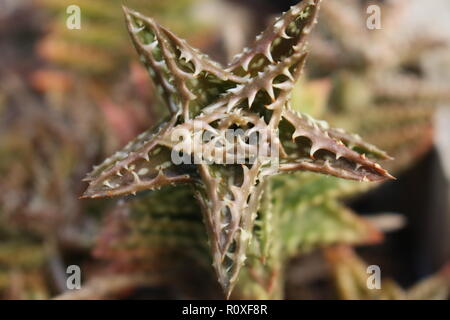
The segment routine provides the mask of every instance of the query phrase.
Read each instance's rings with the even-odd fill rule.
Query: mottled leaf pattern
[[[234,87],[238,83],[244,83],[244,79],[227,72],[217,63],[187,44],[185,40],[180,39],[168,30],[158,25],[154,20],[129,9],[124,8],[130,35],[142,61],[147,67],[152,78],[172,113],[182,111],[185,121],[194,116],[211,101],[215,99],[228,88]]]
[[[107,197],[130,194],[142,190],[149,190],[159,188],[166,185],[175,183],[188,182],[192,180],[195,170],[186,166],[175,166],[171,160],[171,145],[165,145],[162,139],[165,133],[170,132],[177,117],[172,117],[171,120],[163,123],[159,126],[143,133],[130,143],[96,168],[85,178],[91,184],[83,197]]]
[[[237,281],[240,269],[244,266],[267,176],[285,172],[312,171],[349,179],[376,181],[392,178],[387,172],[363,154],[387,157],[382,152],[357,138],[291,111],[288,107],[292,89],[300,75],[306,58],[305,39],[316,21],[320,0],[307,0],[298,4],[279,19],[233,62],[225,69],[149,18],[128,9],[124,9],[130,34],[140,56],[171,113],[171,118],[162,124],[161,129],[144,133],[122,151],[108,160],[90,175],[91,184],[84,196],[91,197],[122,195],[175,183],[192,183],[201,206],[209,237],[214,267],[227,298]],[[181,152],[193,161],[194,165],[176,164],[170,156],[174,152]],[[227,145],[225,132],[229,129],[241,129],[244,134]],[[188,133],[181,147],[172,136],[178,129]],[[250,144],[250,135],[256,131],[264,137],[255,145]],[[257,152],[260,148],[279,152],[268,156]],[[233,156],[236,164],[226,164],[227,156]],[[208,141],[197,140],[206,134],[212,138]]]

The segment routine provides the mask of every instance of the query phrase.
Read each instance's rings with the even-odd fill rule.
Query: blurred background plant
[[[0,252],[0,298],[48,298],[63,294],[60,298],[221,298],[210,264],[205,231],[190,189],[165,189],[122,200],[77,200],[86,186],[81,180],[91,167],[159,119],[162,113],[145,70],[139,63],[127,34],[121,8],[122,1],[75,1],[82,11],[82,30],[69,30],[65,27],[66,9],[73,1],[35,0],[31,1],[3,1],[0,17]],[[450,257],[450,224],[448,168],[450,161],[445,145],[450,119],[444,116],[450,106],[450,49],[449,4],[445,1],[393,1],[324,0],[319,21],[311,37],[306,74],[295,90],[293,105],[316,117],[325,118],[333,125],[355,132],[396,158],[385,164],[400,180],[379,186],[361,184],[305,173],[271,179],[272,196],[260,211],[251,250],[255,257],[265,256],[265,261],[250,256],[234,293],[234,298],[352,298],[356,299],[401,298],[448,298],[448,272],[442,271],[434,276]],[[126,5],[148,15],[222,62],[229,60],[277,15],[297,1],[153,0],[127,0]],[[387,283],[382,293],[364,290],[365,265],[348,246],[363,245],[357,252],[368,261],[381,266],[383,275],[398,278],[402,287],[410,287],[420,279],[431,276],[425,283],[429,289],[404,291],[397,285]],[[83,290],[65,293],[66,265],[79,264],[83,271]],[[382,30],[367,30],[367,4],[381,5]],[[380,231],[387,231],[384,244],[375,246],[383,237]],[[276,233],[273,241],[268,243],[267,233]],[[186,263],[197,266],[186,270]]]

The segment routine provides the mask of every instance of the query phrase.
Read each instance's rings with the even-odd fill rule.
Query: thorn
[[[149,44],[141,46],[146,50],[153,51],[158,45],[158,41],[156,40],[155,40]]]
[[[227,107],[227,111],[230,112],[232,108],[236,105],[239,99],[237,97],[233,97],[233,99],[232,97],[228,103]]]
[[[155,60],[155,65],[160,68],[165,66],[166,65],[164,60],[159,60],[161,61]]]
[[[291,39],[292,37],[288,35],[287,34],[285,29],[283,29],[280,35],[283,39]]]
[[[292,15],[296,16],[300,14],[300,8],[297,6],[293,6],[292,5],[291,10]]]
[[[271,63],[273,64],[274,62],[271,52],[271,47],[270,44],[267,48],[265,53],[264,54],[268,59],[270,62]]]
[[[114,186],[110,184],[109,180],[104,180],[102,184],[108,188],[113,189],[114,187]]]
[[[322,149],[322,147],[317,145],[313,145],[310,150],[310,157],[314,159],[314,155],[318,150]]]
[[[139,33],[145,29],[145,26],[139,27],[132,26],[131,28],[131,32],[135,34]]]
[[[293,76],[289,70],[289,69],[287,66],[283,71],[282,73],[288,77],[291,81],[295,81],[294,80]]]
[[[196,64],[195,65],[195,70],[193,74],[193,77],[197,77],[203,70],[200,65]]]
[[[234,253],[228,252],[225,253],[225,254],[229,259],[234,260]]]
[[[283,82],[278,84],[274,84],[273,87],[280,89],[285,91],[288,90],[292,89],[293,85],[294,84],[290,81],[285,81],[287,82]]]
[[[274,25],[274,28],[280,30],[283,26],[284,22],[281,18],[279,19],[278,19]]]
[[[140,179],[136,172],[135,171],[131,171],[131,172],[133,176],[135,184],[136,183],[140,183]]]
[[[257,92],[256,90],[251,90],[253,91],[249,94],[248,99],[248,105],[250,109],[252,105],[256,96]]]
[[[394,176],[393,176],[387,172],[385,174],[387,178],[394,180],[396,180],[398,179]]]
[[[275,100],[274,102],[266,106],[266,109],[273,110],[277,108],[278,106],[279,108],[280,102],[281,101],[277,101]],[[263,119],[262,121],[264,121]]]
[[[269,84],[266,88],[266,90],[273,102],[275,100],[275,96],[272,84]]]
[[[138,172],[137,174],[141,176],[146,175],[149,171],[149,169],[144,167],[145,168],[141,168]]]
[[[297,129],[296,129],[293,134],[292,137],[292,141],[295,141],[296,138],[302,136],[301,130]]]
[[[241,65],[244,70],[245,71],[247,72],[249,68],[249,63],[250,65],[251,59],[252,57],[250,56],[248,57],[246,57],[246,58],[242,63]]]
[[[244,87],[244,85],[237,85],[237,86],[228,90],[228,92],[235,94],[238,94]]]
[[[186,62],[190,62],[193,58],[192,54],[186,50],[182,50],[180,49],[181,54],[180,55],[180,59],[185,59]]]

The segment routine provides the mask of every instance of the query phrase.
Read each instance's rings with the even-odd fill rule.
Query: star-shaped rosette
[[[133,194],[139,191],[156,189],[169,184],[190,183],[195,188],[197,199],[201,205],[208,234],[214,267],[225,293],[229,296],[244,263],[263,191],[264,180],[271,175],[302,170],[317,172],[354,180],[381,181],[392,177],[369,157],[388,159],[387,155],[358,137],[330,127],[324,122],[314,120],[307,115],[294,112],[289,106],[291,90],[301,74],[306,58],[306,38],[317,19],[320,0],[307,0],[294,6],[258,37],[251,47],[243,50],[229,66],[224,68],[151,19],[129,9],[124,10],[131,38],[159,93],[170,114],[159,126],[145,132],[88,174],[89,186],[83,197],[95,198]],[[244,133],[230,142],[226,135],[229,130],[239,130]],[[174,155],[181,155],[186,161],[174,161]],[[259,138],[257,145],[251,142],[255,133]],[[236,160],[233,164],[225,161],[229,157]]]

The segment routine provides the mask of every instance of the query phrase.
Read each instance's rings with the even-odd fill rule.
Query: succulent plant
[[[93,218],[96,212],[101,211],[102,203],[82,203],[76,199],[82,188],[81,177],[96,159],[103,156],[103,149],[108,149],[106,135],[100,123],[95,120],[100,114],[81,98],[78,90],[71,91],[72,100],[63,99],[66,104],[54,103],[50,93],[48,97],[37,98],[35,93],[23,79],[14,74],[6,73],[1,75],[3,81],[0,90],[4,95],[4,104],[1,110],[0,159],[0,172],[3,178],[0,182],[0,279],[0,296],[5,299],[41,299],[48,298],[63,288],[57,288],[51,267],[59,256],[75,250],[88,256],[88,247],[93,243]],[[82,215],[85,211],[93,213],[89,217]]]
[[[35,0],[38,7],[50,14],[49,33],[39,45],[39,50],[43,56],[59,65],[67,67],[72,71],[80,72],[97,77],[97,80],[110,81],[120,74],[118,70],[123,70],[128,64],[132,52],[129,46],[123,45],[127,39],[126,31],[121,28],[123,19],[120,6],[124,3],[146,13],[150,13],[179,32],[188,37],[198,45],[204,45],[208,38],[203,32],[203,37],[198,37],[198,30],[206,31],[205,25],[198,21],[194,15],[188,14],[194,5],[198,4],[203,0],[178,0],[174,1],[144,0],[130,0],[124,1],[112,0],[100,0],[95,2],[84,0],[74,2],[67,0],[60,1],[50,0]],[[65,27],[65,22],[68,16],[65,9],[74,4],[79,5],[81,12],[81,30],[70,30]]]
[[[387,169],[397,174],[411,167],[415,163],[432,148],[434,132],[433,127],[433,119],[434,109],[431,105],[409,104],[401,104],[392,102],[365,108],[361,110],[351,112],[335,113],[329,113],[325,115],[326,119],[334,124],[352,131],[357,132],[366,140],[381,147],[392,156],[395,160],[384,164]]]
[[[132,46],[124,45],[129,41],[126,30],[123,26],[123,15],[121,9],[123,1],[113,0],[88,1],[84,0],[74,3],[68,0],[59,1],[51,0],[37,0],[33,2],[38,15],[46,19],[47,32],[38,41],[36,47],[38,55],[46,60],[44,68],[66,74],[73,82],[81,83],[87,99],[94,102],[104,113],[104,118],[115,135],[118,145],[130,139],[138,132],[154,123],[155,115],[164,114],[148,86],[149,82],[144,69],[136,62],[129,62],[133,52]],[[204,21],[199,13],[205,0],[174,0],[170,1],[148,0],[127,0],[127,4],[145,12],[150,13],[182,34],[201,47],[209,46],[215,39],[211,37],[214,26]],[[68,29],[65,24],[69,16],[67,9],[72,5],[77,5],[80,9],[81,29]],[[50,72],[44,73],[39,82],[46,82]]]
[[[323,17],[311,40],[312,51],[311,60],[313,77],[329,76],[333,78],[333,87],[326,118],[331,124],[341,126],[347,130],[356,131],[366,140],[377,145],[387,151],[396,161],[386,165],[390,169],[397,171],[411,167],[417,160],[431,149],[433,142],[433,115],[437,106],[449,104],[449,87],[447,81],[436,81],[432,65],[441,58],[433,59],[436,55],[448,56],[449,46],[448,36],[443,32],[428,29],[433,23],[423,24],[424,20],[415,24],[410,22],[418,17],[411,16],[413,11],[424,4],[419,1],[360,1],[345,0],[341,1],[327,1],[323,6]],[[382,29],[372,30],[366,27],[367,14],[365,9],[369,3],[380,6]],[[403,28],[408,24],[412,28]]]
[[[167,185],[190,184],[201,207],[209,241],[214,268],[227,297],[231,294],[247,256],[252,238],[258,218],[264,225],[266,218],[276,214],[264,214],[259,208],[273,190],[267,187],[268,177],[278,174],[299,171],[311,171],[348,179],[366,181],[382,181],[392,177],[369,157],[388,159],[387,154],[360,139],[341,130],[331,128],[324,122],[316,120],[291,108],[289,103],[291,89],[300,76],[306,56],[305,40],[316,21],[320,0],[301,2],[293,7],[257,38],[253,45],[242,52],[225,68],[208,58],[153,20],[129,9],[124,9],[130,34],[141,59],[146,66],[170,114],[160,125],[145,132],[88,174],[89,187],[83,197],[97,198],[133,194],[139,191],[156,189]],[[264,137],[257,146],[276,151],[275,157],[260,156],[249,141],[251,132],[262,133]],[[247,134],[228,145],[225,139],[226,129],[241,129]],[[187,132],[186,139],[183,147],[171,137],[178,129]],[[174,162],[172,154],[181,152],[192,164],[179,164]],[[199,149],[195,147],[206,132],[212,138]],[[236,164],[225,164],[226,155],[241,161]],[[326,202],[327,210],[333,210],[333,205]],[[248,154],[238,151],[246,150]]]
[[[40,230],[51,230],[56,224],[68,222],[82,212],[82,204],[72,196],[78,192],[81,185],[79,181],[79,175],[89,167],[100,151],[99,145],[103,145],[101,127],[94,119],[96,114],[89,104],[79,104],[76,109],[71,105],[55,105],[43,103],[33,95],[29,87],[18,78],[11,75],[8,85],[10,94],[6,95],[6,106],[2,113],[2,127],[4,131],[0,138],[1,143],[0,152],[2,156],[0,162],[0,172],[4,178],[0,183],[1,197],[1,204],[0,209],[4,215],[18,219],[28,217],[23,221]],[[49,224],[43,217],[50,217],[55,225]],[[77,134],[70,133],[73,129]]]
[[[26,232],[8,222],[4,216],[0,220],[0,299],[44,299],[49,297],[50,293],[45,276],[45,263],[48,258],[48,254],[40,238]]]
[[[269,186],[258,213],[258,217],[255,223],[253,239],[249,249],[249,257],[232,297],[250,299],[279,299],[285,297],[283,288],[285,281],[286,267],[290,259],[303,255],[317,249],[337,244],[355,245],[372,244],[379,242],[382,238],[381,233],[367,221],[359,217],[338,201],[344,197],[367,188],[365,184],[351,183],[341,179],[321,176],[311,173],[297,173],[293,175],[274,177],[270,179]]]
[[[360,300],[365,300],[369,299],[374,300],[403,300],[407,299],[414,300],[445,300],[449,298],[450,282],[450,277],[448,267],[445,267],[439,272],[422,280],[418,283],[407,290],[402,289],[398,284],[390,279],[386,279],[381,282],[381,288],[377,289],[369,289],[367,285],[367,270],[368,266],[350,247],[343,246],[325,249],[325,255],[329,264],[331,267],[338,293],[341,299]]]
[[[377,243],[383,237],[369,222],[357,216],[339,202],[343,198],[368,188],[370,183],[351,182],[337,178],[302,172],[294,174],[268,178],[252,232],[252,240],[249,245],[246,262],[242,269],[235,289],[232,294],[231,298],[260,299],[279,299],[285,297],[283,288],[285,269],[290,259],[322,247],[336,244],[359,245]],[[183,292],[183,288],[196,287],[197,291],[188,296],[201,298],[217,296],[213,286],[209,285],[200,292],[196,278],[181,276],[186,264],[194,265],[203,272],[203,276],[212,279],[210,264],[211,255],[208,246],[205,226],[202,222],[201,207],[192,200],[194,193],[189,186],[168,186],[128,200],[107,216],[94,251],[95,257],[108,261],[113,269],[120,273],[136,273],[149,272],[153,275],[158,275],[163,279],[172,279],[166,284],[176,288],[178,292]]]
[[[68,264],[75,257],[78,263],[83,260],[83,289],[57,296],[64,299],[133,298],[133,289],[150,287],[160,299],[160,288],[171,287],[170,298],[222,298],[211,263],[214,257],[214,238],[221,239],[208,224],[209,211],[201,209],[215,189],[205,186],[197,164],[168,167],[163,154],[149,155],[148,175],[161,172],[168,177],[188,174],[188,181],[143,192],[116,202],[110,200],[76,201],[82,187],[80,180],[87,168],[117,147],[117,140],[127,141],[150,123],[152,109],[179,103],[179,92],[167,70],[160,71],[168,78],[153,81],[158,87],[165,81],[177,89],[157,101],[147,86],[145,70],[132,61],[130,78],[123,67],[129,64],[130,46],[125,45],[126,28],[119,29],[123,22],[118,1],[80,2],[84,29],[80,32],[54,27],[65,21],[53,19],[47,36],[40,46],[51,62],[68,66],[77,80],[67,84],[68,73],[41,70],[25,77],[31,79],[33,89],[17,86],[16,78],[5,72],[18,63],[36,61],[32,51],[9,55],[15,59],[5,59],[0,90],[0,172],[4,177],[0,183],[0,298],[48,298],[65,290],[64,276],[51,269],[59,256],[65,258],[57,263]],[[277,134],[286,154],[280,153],[279,163],[285,165],[297,157],[316,165],[329,155],[322,149],[309,156],[312,144],[306,137],[298,137],[291,143],[295,125],[309,130],[328,131],[324,122],[311,120],[308,114],[360,135],[397,159],[382,164],[384,168],[397,173],[429,150],[432,144],[434,104],[448,101],[445,81],[431,82],[428,76],[428,65],[435,60],[425,54],[442,48],[439,41],[427,40],[434,33],[424,34],[426,42],[407,39],[409,51],[391,46],[403,33],[391,26],[393,19],[374,37],[355,25],[342,23],[342,18],[364,16],[358,1],[325,2],[327,19],[321,19],[319,36],[328,33],[326,25],[341,25],[337,33],[319,40],[338,45],[332,50],[321,50],[313,33],[309,38],[313,48],[308,60],[308,75],[294,85],[289,105],[294,115],[298,113],[312,126],[282,116]],[[355,215],[342,201],[380,184],[352,181],[309,172],[258,176],[256,189],[261,188],[261,196],[252,226],[245,229],[251,236],[245,251],[245,263],[239,268],[239,258],[235,256],[228,274],[232,298],[265,299],[293,298],[290,258],[310,259],[309,252],[326,248],[326,255],[334,273],[342,298],[375,299],[416,298],[446,298],[448,274],[445,270],[407,291],[390,281],[384,282],[382,292],[365,290],[366,266],[348,247],[329,248],[334,245],[352,246],[377,243],[383,237],[368,221]],[[273,63],[261,52],[249,60],[253,70],[217,66],[217,74],[232,74],[233,79],[217,80],[212,73],[201,71],[195,80],[185,81],[198,97],[190,102],[193,120],[230,91],[241,99],[237,86],[255,85],[254,78],[264,78],[264,72],[296,54],[287,51],[297,40],[272,53]],[[152,15],[200,47],[216,38],[209,29],[198,32],[197,25],[184,10],[197,1],[173,1],[129,0],[129,5]],[[224,119],[234,116],[232,127],[244,129],[253,126],[254,113],[269,125],[274,112],[265,108],[272,100],[267,89],[258,90],[250,109],[248,103],[238,103],[224,114]],[[227,187],[242,187],[244,167],[218,164],[211,169],[219,181],[218,198],[226,198]],[[37,0],[39,6],[64,15],[68,1]],[[273,89],[275,101],[286,89],[274,87],[289,78],[275,77]],[[179,113],[175,126],[185,124],[184,113],[175,105],[171,115]],[[390,9],[382,5],[383,18],[401,13],[401,5],[385,16]],[[182,59],[181,69],[191,73],[196,65]],[[366,144],[369,156],[385,157],[381,152]],[[376,60],[371,49],[391,52]],[[341,141],[352,149],[350,138],[361,144],[361,139],[349,136]],[[23,20],[36,21],[28,16],[43,17],[31,9]],[[131,181],[133,173],[121,169],[122,178]],[[224,181],[231,171],[235,177],[234,186]],[[171,52],[174,40],[161,35]],[[331,84],[335,84],[330,99],[326,96]],[[347,14],[350,6],[356,8],[356,15]],[[94,105],[96,101],[104,114],[103,119]],[[217,122],[207,132],[219,131]],[[97,187],[102,188],[117,181],[111,180]],[[182,53],[175,49],[175,64]],[[7,32],[8,38],[18,38],[15,33]],[[6,24],[19,19],[14,14]],[[33,23],[33,35],[40,28]],[[103,226],[98,224],[99,217],[104,217]],[[96,233],[98,237],[94,247],[92,239]],[[199,89],[192,83],[201,80]],[[254,164],[244,163],[249,171]],[[247,217],[248,209],[238,217]],[[251,117],[247,124],[240,120]],[[58,275],[63,282],[58,288]],[[148,43],[138,39],[135,44]],[[200,57],[202,65],[208,58]]]

